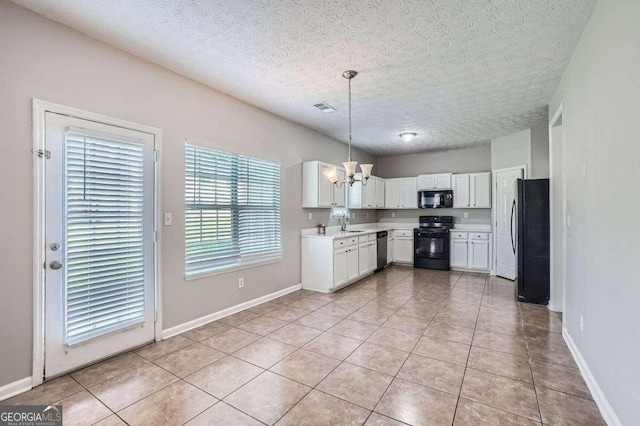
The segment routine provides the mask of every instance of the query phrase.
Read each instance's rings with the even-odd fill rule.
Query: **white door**
[[[468,268],[468,241],[463,239],[458,240],[453,238],[451,241],[451,266],[455,267]]]
[[[318,182],[318,207],[331,207],[333,200],[333,189],[335,185],[330,182],[326,177],[326,174],[334,168],[329,166],[320,165],[319,177]]]
[[[52,157],[46,161],[45,232],[46,253],[45,292],[45,377],[49,378],[154,340],[155,287],[154,136],[150,134],[46,112],[46,146]]]
[[[387,265],[393,262],[394,260],[394,238],[388,238],[387,241]]]
[[[489,269],[489,241],[470,240],[470,249],[469,268],[476,269],[482,269],[484,270]]]
[[[471,178],[470,183],[470,191],[471,197],[470,202],[472,207],[483,208],[490,208],[491,206],[490,173],[478,173],[470,175]]]
[[[452,175],[450,174],[440,174],[435,176],[436,188],[439,189],[451,189],[452,187],[452,178],[451,180]]]
[[[338,287],[347,283],[348,279],[348,248],[343,248],[334,251],[334,287]]]
[[[517,216],[515,210],[516,180],[524,177],[523,169],[514,169],[496,172],[496,242],[497,246],[496,251],[496,255],[497,275],[509,279],[514,280],[517,275],[517,262],[515,250],[515,240],[516,222]]]
[[[383,208],[384,207],[385,195],[385,181],[382,179],[376,179],[376,198],[375,207],[379,208]]]
[[[453,175],[453,184],[454,188],[453,192],[454,198],[454,207],[459,207],[464,208],[470,206],[470,174],[461,174],[459,175]]]
[[[405,263],[413,263],[413,239],[409,237],[397,237],[395,241],[395,254],[394,258],[396,262]]]
[[[385,185],[385,208],[397,208],[401,206],[402,188],[402,182],[394,179],[395,180],[386,180]]]
[[[341,187],[332,184],[333,192],[333,205],[341,207],[345,207],[345,198],[346,184]],[[343,182],[345,179],[345,170],[337,168],[338,182]]]
[[[417,208],[417,189],[416,178],[410,178],[403,180],[403,187],[402,208]]]
[[[369,242],[369,247],[368,245],[369,251],[369,267],[368,272],[372,272],[376,270],[377,268],[377,241],[372,241],[374,242]]]
[[[364,243],[359,245],[358,251],[358,255],[359,275],[361,276],[367,274],[369,270],[369,247],[368,243]]]
[[[347,280],[352,281],[358,278],[359,274],[358,261],[358,246],[352,246],[348,248],[347,267]]]

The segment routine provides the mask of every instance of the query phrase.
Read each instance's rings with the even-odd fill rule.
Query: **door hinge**
[[[154,311],[154,323],[157,323],[158,318],[157,311]]]
[[[51,158],[51,153],[49,150],[41,149],[35,150],[37,149],[32,149],[32,153],[36,155],[40,158],[49,159]]]
[[[153,160],[154,162],[158,162],[159,160],[159,152],[158,150],[154,150],[153,153]]]
[[[154,243],[158,241],[158,232],[156,231],[154,231],[153,235]]]

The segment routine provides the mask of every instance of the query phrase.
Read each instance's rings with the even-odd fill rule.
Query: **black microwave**
[[[430,191],[418,191],[418,207],[426,209],[429,208],[453,208],[453,190],[432,190]]]

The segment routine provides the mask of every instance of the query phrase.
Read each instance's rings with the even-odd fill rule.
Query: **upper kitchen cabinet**
[[[303,208],[330,208],[333,206],[345,207],[345,187],[339,188],[330,182],[326,174],[335,168],[338,175],[338,182],[342,182],[345,178],[345,172],[343,168],[334,166],[334,165],[318,161],[309,161],[303,163],[303,190],[302,199]]]
[[[416,177],[412,178],[401,178],[387,179],[385,183],[385,189],[384,198],[385,200],[384,207],[388,209],[417,209],[417,188]]]
[[[417,179],[417,190],[431,190],[448,189],[452,189],[452,173],[443,173],[441,174],[435,174],[419,175]]]
[[[351,186],[349,188],[349,207],[355,209],[375,209],[384,207],[385,180],[375,176],[371,176],[366,183],[367,184],[363,186],[361,182],[356,182]],[[355,179],[361,179],[361,174],[356,172]]]
[[[460,174],[453,175],[454,208],[491,208],[491,181],[490,172],[484,172],[482,173]]]

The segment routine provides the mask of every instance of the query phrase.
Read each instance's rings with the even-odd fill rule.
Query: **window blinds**
[[[193,275],[240,266],[277,260],[282,256],[281,235],[281,172],[279,164],[268,161],[185,144],[186,169],[185,174],[185,204],[186,274]]]
[[[143,320],[145,292],[144,223],[144,149],[143,144],[69,131],[66,134],[65,176],[66,209],[66,344],[73,344],[124,326]]]

